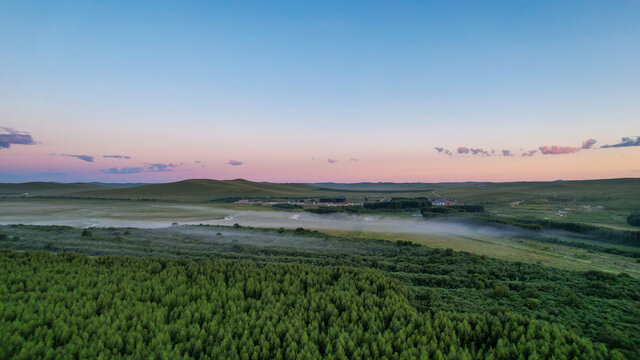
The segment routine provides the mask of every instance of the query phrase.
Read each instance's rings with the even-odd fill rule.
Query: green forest
[[[0,254],[0,296],[2,303],[0,310],[0,357],[20,359],[47,358],[109,358],[130,357],[156,359],[198,358],[207,359],[518,359],[623,359],[623,355],[616,350],[611,351],[562,327],[516,315],[502,314],[458,314],[450,312],[420,312],[412,305],[411,294],[402,284],[383,275],[380,271],[339,266],[318,267],[296,264],[269,264],[262,266],[250,261],[233,262],[224,260],[193,261],[105,256],[93,258],[72,253],[22,252],[3,250]]]
[[[65,226],[0,225],[0,280],[0,343],[4,344],[0,358],[54,358],[69,351],[85,351],[77,358],[110,358],[130,354],[132,346],[146,358],[174,358],[178,355],[196,358],[243,358],[290,358],[284,346],[290,326],[295,329],[296,356],[315,358],[420,358],[506,358],[604,358],[637,359],[640,355],[640,280],[628,275],[594,271],[569,271],[548,266],[501,260],[448,249],[437,249],[405,241],[342,238],[300,228],[295,230],[212,226],[176,226],[166,229],[93,228],[89,231]],[[391,327],[396,315],[403,320]],[[269,323],[277,330],[262,330]],[[549,343],[560,338],[564,345]],[[186,338],[175,336],[184,330]],[[121,338],[115,346],[111,338]],[[304,343],[310,350],[300,351]]]

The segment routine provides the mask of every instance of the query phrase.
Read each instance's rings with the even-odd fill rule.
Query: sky
[[[236,179],[278,182],[416,182],[548,180],[640,177],[640,1],[317,1],[103,1],[0,1],[0,182],[46,181],[161,182],[193,178]]]

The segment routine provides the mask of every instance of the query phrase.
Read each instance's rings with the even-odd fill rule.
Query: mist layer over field
[[[517,228],[498,227],[491,225],[483,225],[466,221],[451,219],[425,220],[421,217],[410,217],[402,218],[398,216],[354,215],[344,213],[324,215],[302,212],[264,211],[243,211],[195,205],[154,204],[150,205],[125,203],[94,204],[87,202],[76,202],[63,204],[42,202],[0,202],[0,224],[63,225],[79,227],[117,227],[160,228],[170,226],[174,223],[189,224],[225,225],[230,226],[237,223],[243,226],[266,228],[285,228],[294,229],[300,227],[307,229],[331,231],[394,233],[421,235],[425,234],[459,236],[510,236],[524,233]]]

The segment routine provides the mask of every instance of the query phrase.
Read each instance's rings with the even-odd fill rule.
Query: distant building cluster
[[[457,205],[457,202],[454,200],[448,200],[436,199],[438,200],[433,200],[432,203],[433,206],[442,206]]]
[[[363,202],[329,202],[311,201],[313,200],[305,201],[272,201],[250,200],[240,200],[235,202],[236,204],[257,205],[273,205],[280,204],[303,205],[308,205],[331,206],[360,206],[364,204]]]

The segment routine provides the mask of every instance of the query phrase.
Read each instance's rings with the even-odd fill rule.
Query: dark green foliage
[[[567,295],[565,302],[568,306],[575,308],[581,308],[584,306],[584,302],[574,293],[572,292]]]
[[[211,202],[215,202],[232,203],[236,202],[243,199],[240,197],[225,197],[223,198],[219,198],[212,200],[209,201]]]
[[[631,213],[627,218],[627,223],[630,225],[635,226],[639,226],[640,228],[640,213]]]
[[[505,225],[514,226],[530,230],[539,232],[544,230],[544,228],[541,224],[527,222],[520,220],[509,219],[499,218],[485,216],[473,217],[476,219],[490,222]]]
[[[84,229],[81,234],[81,236],[87,237],[91,237],[92,235],[92,234],[91,230],[87,229]]]
[[[276,209],[292,210],[293,209],[303,209],[303,207],[302,205],[294,204],[288,204],[284,203],[282,204],[273,204],[272,207]]]
[[[510,297],[510,291],[509,287],[503,284],[499,284],[492,290],[491,295],[492,297],[497,298],[506,298]]]
[[[529,309],[536,310],[540,308],[541,306],[541,304],[539,300],[534,298],[527,298],[525,303],[526,305]]]
[[[427,207],[421,209],[420,211],[423,215],[432,213],[441,214],[451,214],[451,215],[463,213],[479,213],[484,212],[484,207],[480,205],[449,205],[445,206]]]
[[[342,197],[337,197],[335,198],[319,198],[318,202],[345,202],[346,200],[346,198]]]
[[[331,214],[341,212],[344,210],[340,207],[335,207],[321,206],[316,208],[305,209],[305,211],[317,214]]]
[[[419,246],[419,245],[415,243],[410,241],[400,240],[395,242],[397,243],[396,244],[400,246]]]
[[[375,211],[378,210],[389,211],[391,212],[400,211],[417,210],[425,207],[429,207],[433,204],[428,200],[424,198],[417,199],[394,198],[390,201],[386,202],[377,202],[365,203],[363,206],[364,209]]]
[[[459,314],[445,312],[421,313],[411,305],[407,288],[376,271],[337,267],[314,267],[292,264],[272,264],[261,267],[252,262],[166,260],[119,257],[90,258],[72,253],[53,255],[49,253],[2,251],[0,257],[1,298],[0,317],[0,358],[30,359],[39,358],[117,358],[282,359],[548,359],[618,359],[622,357],[561,327],[515,315]]]
[[[6,234],[0,233],[0,241],[3,241],[8,239],[8,235]]]
[[[606,325],[601,328],[598,332],[597,336],[598,340],[604,343],[611,344],[611,346],[620,349],[633,350],[634,346],[633,342],[628,335],[617,329],[615,329],[610,326]]]
[[[556,244],[579,248],[600,252],[624,256],[635,258],[640,258],[640,249],[623,248],[598,244],[582,241],[573,241],[563,240],[555,238],[545,237],[540,237],[535,239],[537,241],[547,243]]]
[[[636,231],[620,230],[602,226],[582,223],[562,222],[546,219],[512,218],[505,218],[483,215],[481,216],[472,216],[473,219],[491,222],[501,224],[515,226],[535,231],[541,231],[548,229],[562,230],[579,234],[584,234],[596,240],[610,243],[638,247],[640,247],[640,231]],[[444,214],[450,214],[445,209]],[[423,213],[427,215],[428,211]]]

